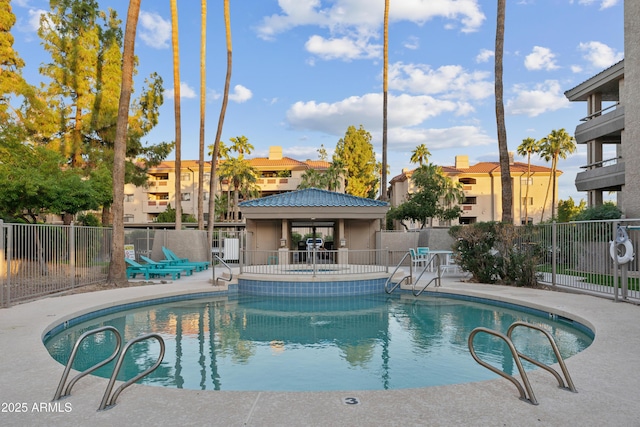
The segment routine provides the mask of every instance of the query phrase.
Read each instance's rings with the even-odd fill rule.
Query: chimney
[[[468,169],[469,167],[469,162],[468,155],[459,155],[455,156],[455,168],[458,169]]]
[[[280,146],[270,146],[269,151],[269,160],[282,160],[283,157],[282,152],[282,147]]]
[[[509,157],[509,165],[513,165],[514,163],[514,153],[513,151],[509,151],[508,153]]]

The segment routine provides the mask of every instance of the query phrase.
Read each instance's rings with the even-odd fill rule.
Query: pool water
[[[322,391],[327,390],[380,390],[423,387],[461,383],[497,378],[495,374],[475,362],[469,352],[467,340],[472,329],[482,326],[503,332],[516,320],[542,325],[553,336],[565,359],[585,349],[592,341],[589,331],[562,320],[554,320],[547,314],[528,309],[521,311],[515,306],[497,306],[471,300],[436,297],[391,296],[382,294],[353,297],[303,298],[236,296],[180,301],[119,312],[77,324],[47,339],[45,344],[52,357],[65,365],[73,346],[82,332],[110,324],[122,332],[123,342],[143,334],[153,332],[160,334],[166,342],[166,354],[160,368],[139,382],[152,385],[202,390]],[[506,344],[489,334],[478,334],[474,341],[476,352],[484,360],[510,373],[517,370]],[[110,333],[100,333],[85,339],[73,368],[81,371],[112,354],[116,340]],[[555,358],[546,338],[540,332],[518,327],[512,336],[518,351],[547,363],[555,363]],[[154,363],[159,353],[158,343],[151,340],[133,346],[125,360],[119,379],[124,381]],[[113,369],[113,362],[97,372],[100,376],[109,377]],[[525,369],[530,370],[535,367],[524,362]]]

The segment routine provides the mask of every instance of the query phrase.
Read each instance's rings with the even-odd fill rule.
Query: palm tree
[[[176,219],[175,226],[176,230],[181,229],[181,219],[182,214],[181,203],[181,135],[180,80],[179,65],[180,67],[179,54],[178,31],[178,21],[177,0],[170,0],[171,10],[172,36],[173,62],[174,92],[175,133],[175,203]]]
[[[127,283],[126,268],[124,257],[124,194],[126,149],[130,101],[132,90],[132,83],[134,64],[134,52],[136,32],[141,0],[130,0],[127,15],[122,63],[122,76],[115,138],[114,143],[113,190],[113,203],[112,207],[113,217],[112,260],[109,267],[108,282],[120,286]]]
[[[417,163],[421,166],[428,161],[429,156],[431,156],[430,152],[427,148],[425,144],[420,144],[416,149],[412,151],[412,155],[410,159],[411,163]]]
[[[238,153],[238,159],[243,160],[245,154],[251,154],[254,149],[254,146],[248,142],[248,138],[244,136],[240,136],[238,137],[234,137],[230,138],[231,145],[229,149]]]
[[[517,153],[522,156],[526,155],[528,160],[527,177],[527,183],[525,197],[524,210],[525,220],[525,224],[528,224],[528,209],[529,191],[531,175],[531,153],[538,153],[540,148],[538,141],[530,137],[529,138],[524,139],[517,149]]]
[[[226,176],[229,181],[229,184],[233,184],[233,190],[234,194],[233,201],[233,219],[238,220],[238,214],[239,194],[251,194],[257,180],[257,171],[245,160],[238,158],[230,158],[221,165],[221,175]]]
[[[502,222],[509,223],[513,223],[513,196],[506,128],[504,113],[503,90],[503,58],[504,42],[505,8],[506,0],[498,0],[495,49],[495,104],[500,166],[501,174],[502,196]]]
[[[297,187],[297,189],[318,188],[325,188],[324,176],[319,172],[315,169],[308,169],[302,174],[300,183]]]
[[[552,170],[543,208],[541,222],[544,217],[544,212],[547,202],[549,190],[549,186],[552,186],[551,218],[555,218],[556,188],[556,181],[557,163],[559,158],[566,159],[568,155],[576,152],[576,145],[574,137],[568,134],[564,128],[558,130],[554,130],[546,137],[540,140],[540,151],[542,158],[546,161],[552,160]]]
[[[204,159],[205,137],[205,118],[206,96],[206,28],[207,0],[201,0],[201,34],[200,57],[200,121],[198,175],[198,210],[197,217],[199,230],[204,230],[204,190],[203,186],[204,180]]]
[[[213,236],[215,204],[216,185],[217,181],[215,178],[220,142],[228,99],[231,76],[232,68],[232,46],[230,20],[229,0],[224,0],[224,13],[227,55],[227,69],[226,73],[222,104],[217,129],[212,157],[212,164],[210,184],[209,213],[208,229],[209,239],[212,240]]]
[[[328,191],[337,191],[341,189],[343,185],[344,179],[346,172],[343,162],[337,159],[332,162],[330,166],[326,171],[324,175],[326,187]]]
[[[383,126],[382,157],[382,164],[381,187],[384,189],[381,193],[380,198],[383,202],[387,200],[386,188],[387,176],[387,153],[388,149],[387,134],[387,117],[388,95],[388,32],[389,10],[389,0],[385,0],[384,18],[383,28],[384,35],[383,60]],[[385,221],[382,221],[384,229]]]

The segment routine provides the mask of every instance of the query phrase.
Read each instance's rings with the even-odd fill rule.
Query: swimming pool
[[[553,318],[547,313],[506,304],[492,305],[475,298],[420,297],[379,294],[353,297],[277,298],[237,295],[191,300],[180,300],[164,304],[126,309],[80,323],[70,321],[44,340],[51,355],[61,363],[66,363],[71,348],[80,334],[95,327],[112,325],[120,330],[125,341],[148,332],[158,333],[166,340],[167,350],[162,366],[141,382],[146,384],[198,390],[265,390],[274,391],[379,390],[422,387],[479,381],[498,377],[472,360],[467,345],[467,339],[472,329],[482,326],[503,332],[515,321],[520,320],[544,326],[554,337],[565,359],[585,349],[593,341],[590,331],[567,320]],[[546,363],[555,363],[555,358],[545,339],[539,332],[523,329],[514,334],[514,342],[521,351]],[[478,336],[475,342],[475,350],[482,358],[510,373],[514,368],[513,361],[502,342],[490,336]],[[114,344],[110,335],[99,334],[88,339],[73,369],[82,370],[114,351]],[[154,342],[135,345],[125,361],[120,380],[126,380],[154,362],[159,350]],[[111,374],[112,366],[108,366],[98,373],[106,378]]]

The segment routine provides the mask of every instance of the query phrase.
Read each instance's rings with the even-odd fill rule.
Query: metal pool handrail
[[[538,405],[538,404],[525,371],[519,358],[518,353],[511,339],[502,333],[483,327],[476,327],[470,334],[468,340],[468,345],[472,356],[476,362],[513,383],[519,391],[521,399],[529,402],[534,405]],[[480,331],[500,338],[506,343],[510,350],[524,384],[524,389],[516,378],[480,359],[476,353],[473,344],[473,339]]]
[[[389,294],[393,292],[394,290],[400,286],[402,282],[411,277],[411,275],[405,276],[397,283],[396,283],[390,290],[388,286],[395,274],[408,256],[410,256],[410,252],[406,252],[406,253],[402,258],[395,268],[394,270],[385,283],[385,284],[384,288],[386,293]]]
[[[52,401],[55,401],[63,397],[70,395],[72,388],[78,380],[112,361],[118,354],[120,350],[122,341],[121,335],[115,327],[111,326],[104,326],[86,332],[81,335],[76,342],[73,348]],[[77,375],[70,381],[66,388],[64,388],[65,384],[82,341],[89,336],[106,331],[112,332],[116,338],[116,347],[113,353],[106,359],[98,363]]]
[[[161,363],[164,357],[165,351],[165,344],[163,339],[159,334],[153,333],[140,336],[129,341],[125,346],[118,360],[106,389],[101,403],[98,410],[108,409],[114,406],[119,395],[124,389],[155,370]],[[155,364],[124,383],[110,396],[113,387],[117,376],[121,368],[125,355],[132,345],[145,340],[152,339],[152,338],[157,340],[160,345],[160,354]]]

